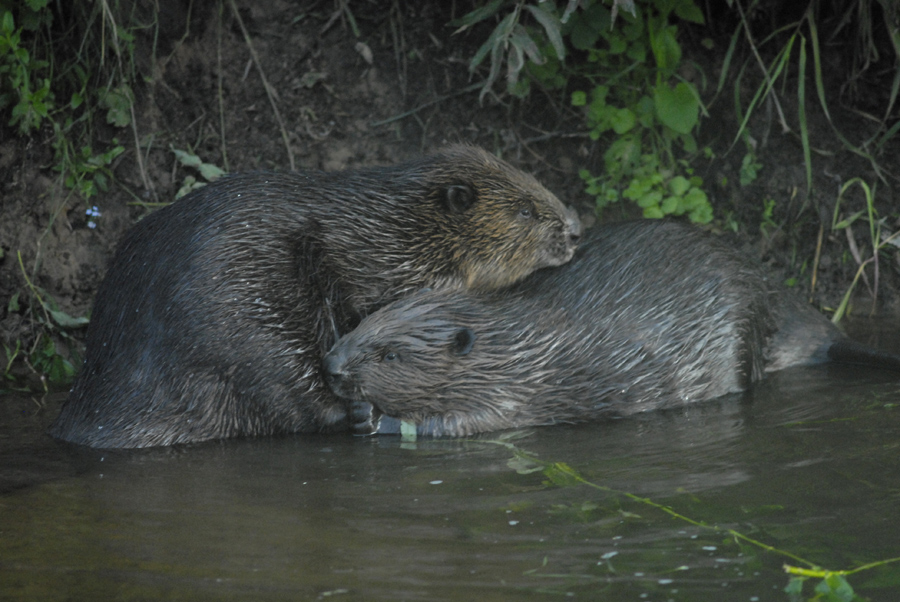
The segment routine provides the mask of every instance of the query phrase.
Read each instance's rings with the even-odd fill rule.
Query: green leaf
[[[683,210],[679,212],[678,210],[680,207],[679,199],[673,196],[669,196],[664,199],[660,206],[660,210],[665,214],[674,214],[678,215],[684,212]]]
[[[48,5],[50,0],[27,0],[25,2],[32,11],[37,12],[41,11],[43,9]]]
[[[793,576],[789,580],[783,591],[788,594],[799,597],[802,593],[803,585],[807,577]]]
[[[201,163],[198,169],[199,169],[201,176],[205,179],[210,182],[214,181],[226,173],[224,170],[215,165],[207,163]]]
[[[667,72],[676,69],[681,60],[682,53],[676,39],[677,27],[673,25],[668,25],[654,31],[650,37],[651,47],[659,69]]]
[[[507,462],[508,467],[520,474],[528,474],[544,470],[544,466],[526,457],[516,455]]]
[[[2,33],[7,37],[11,36],[15,29],[14,20],[13,15],[11,11],[5,11],[3,15],[2,24]]]
[[[565,58],[565,47],[560,30],[561,26],[559,19],[553,14],[543,8],[543,5],[525,5],[525,9],[532,13],[535,18],[543,27],[551,44],[554,48],[559,59],[562,60]]]
[[[690,182],[682,176],[675,176],[669,183],[669,187],[673,195],[680,197],[684,195],[691,187]]]
[[[202,163],[201,159],[197,156],[193,154],[173,148],[172,150],[179,162],[183,165],[189,167],[199,168]]]
[[[569,37],[571,44],[575,49],[584,51],[594,48],[600,36],[599,32],[590,27],[583,19],[580,18],[574,21]]]
[[[697,123],[699,118],[699,103],[693,90],[687,83],[679,82],[673,90],[665,82],[661,82],[654,90],[654,103],[657,116],[662,123],[679,133],[684,134],[690,133]]]
[[[675,14],[681,19],[701,25],[705,25],[705,19],[702,10],[691,0],[681,0],[675,7]]]
[[[62,328],[76,328],[88,325],[89,319],[85,317],[73,317],[60,310],[55,310],[48,308],[49,313],[55,322]]]
[[[522,50],[526,54],[531,61],[539,65],[544,64],[546,60],[537,45],[528,33],[526,29],[519,24],[516,24],[510,37],[510,45],[520,50],[520,58]],[[524,63],[523,61],[516,71],[516,75],[520,71]]]
[[[99,101],[101,105],[108,110],[107,117],[107,122],[118,127],[125,127],[131,123],[131,109],[133,101],[133,95],[130,88],[126,84],[113,89],[101,93]]]
[[[583,91],[575,91],[572,93],[571,102],[572,106],[585,106],[587,103],[587,94]]]
[[[460,27],[453,33],[460,33],[472,25],[491,17],[498,12],[500,8],[503,4],[505,0],[493,0],[484,6],[474,10],[459,18],[450,22],[450,25]]]
[[[855,599],[854,591],[843,575],[830,573],[815,587],[815,592],[825,595],[825,600],[837,602],[851,602]]]
[[[643,209],[643,217],[650,219],[659,219],[665,217],[665,215],[659,207],[654,205]]]
[[[494,70],[499,54],[498,50],[509,35],[516,23],[515,20],[516,13],[512,12],[500,22],[472,59],[469,66],[470,72],[475,70],[488,54],[488,52],[492,52],[492,71]]]
[[[631,130],[635,125],[637,120],[634,112],[627,108],[622,108],[612,112],[609,121],[615,133],[621,135]]]

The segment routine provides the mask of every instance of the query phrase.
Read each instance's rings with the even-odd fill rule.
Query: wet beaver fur
[[[330,393],[320,373],[321,358],[337,338],[378,307],[428,285],[486,290],[505,286],[542,267],[562,265],[572,257],[581,229],[577,216],[533,178],[478,148],[455,144],[432,156],[399,165],[333,173],[251,173],[224,178],[143,219],[125,235],[98,292],[88,332],[84,366],[50,433],[57,438],[96,447],[140,447],[202,441],[216,438],[347,429],[345,406]]]
[[[590,231],[572,262],[560,268],[540,271],[506,291],[477,296],[461,291],[424,290],[368,316],[353,332],[344,336],[322,361],[331,388],[350,402],[357,432],[397,432],[401,420],[416,423],[418,434],[458,436],[506,428],[579,421],[683,405],[742,391],[771,371],[830,359],[859,360],[900,369],[900,358],[863,348],[846,339],[826,318],[769,279],[762,267],[694,227],[673,222],[649,220],[601,226]]]

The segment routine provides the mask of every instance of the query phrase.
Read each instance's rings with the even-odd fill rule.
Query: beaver
[[[573,261],[560,268],[538,272],[507,290],[478,296],[461,291],[424,290],[371,314],[326,355],[322,365],[333,392],[348,401],[357,432],[396,433],[401,421],[415,422],[419,435],[461,436],[499,429],[581,421],[685,405],[745,390],[770,371],[832,359],[878,363],[900,370],[900,358],[864,348],[845,338],[830,321],[772,280],[761,266],[694,227],[676,222],[650,220],[603,225],[588,232]]]
[[[347,429],[345,406],[328,390],[319,368],[322,357],[335,341],[374,309],[428,285],[484,291],[506,286],[539,268],[563,264],[572,258],[581,230],[577,215],[532,177],[474,146],[451,145],[431,156],[398,165],[341,172],[249,173],[223,178],[144,218],[125,235],[98,290],[88,331],[84,364],[50,433],[57,438],[94,447],[147,447],[231,437]]]

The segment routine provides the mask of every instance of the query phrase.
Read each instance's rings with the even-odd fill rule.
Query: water
[[[43,412],[29,399],[0,398],[0,600],[541,600],[555,598],[650,601],[789,601],[783,563],[806,567],[801,561],[736,540],[729,529],[830,569],[846,569],[900,555],[900,378],[895,374],[834,366],[785,371],[747,395],[681,410],[598,424],[528,430],[501,446],[496,435],[475,440],[421,440],[413,444],[389,437],[311,436],[224,442],[172,449],[108,452],[86,450],[49,440],[42,432],[60,402],[52,398]],[[900,599],[899,562],[847,577],[858,593],[874,601]],[[585,484],[553,485],[542,471],[518,473],[509,444],[546,462],[563,462],[599,489]],[[857,335],[868,342],[896,348],[900,332],[877,326],[881,341]],[[626,494],[649,500],[718,530],[697,526]],[[808,599],[817,580],[811,579],[803,591]]]

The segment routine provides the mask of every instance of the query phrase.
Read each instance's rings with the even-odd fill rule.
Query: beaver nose
[[[340,386],[344,376],[344,357],[340,354],[333,351],[327,354],[323,359],[322,365],[325,378],[329,386],[336,392]]]

